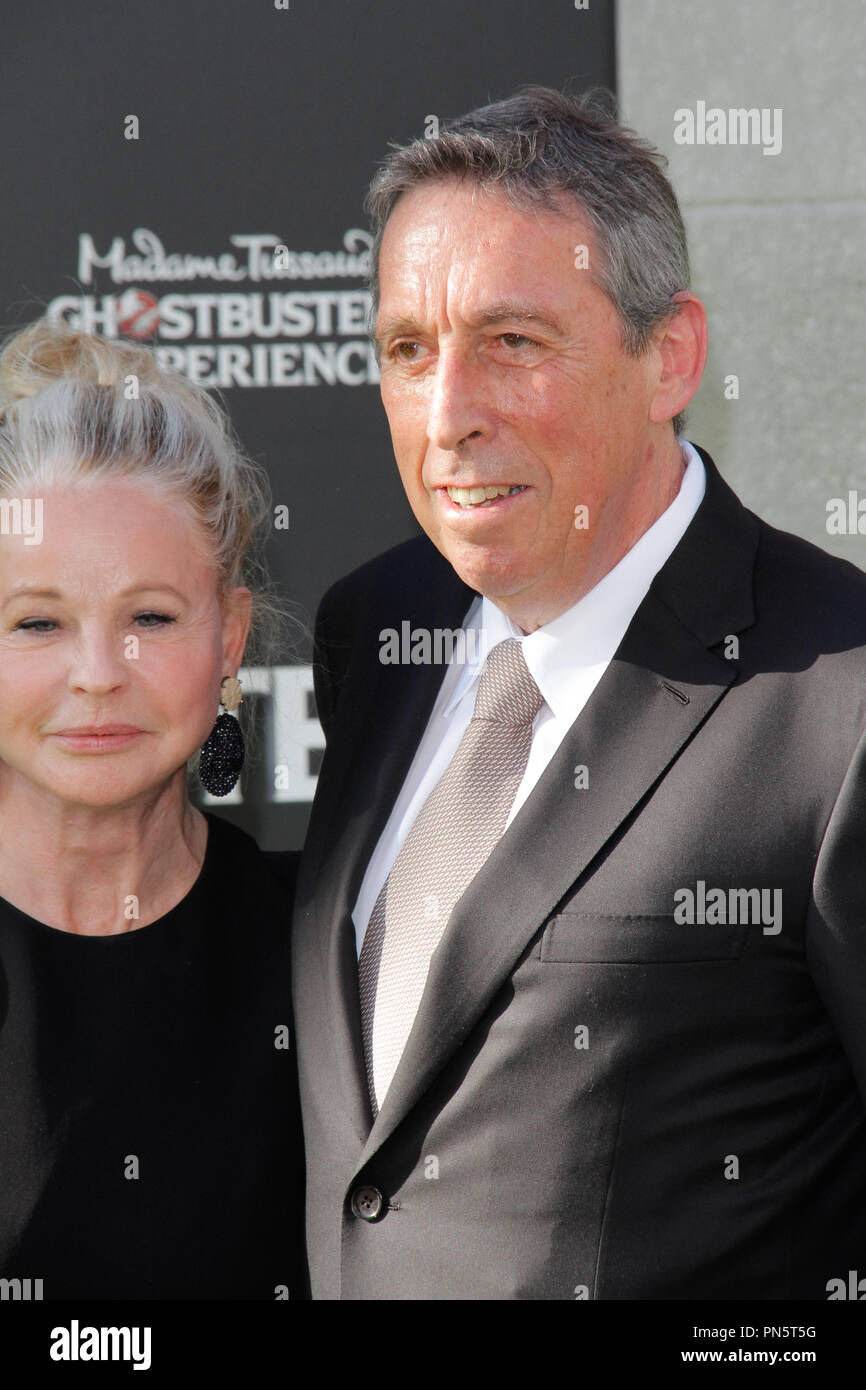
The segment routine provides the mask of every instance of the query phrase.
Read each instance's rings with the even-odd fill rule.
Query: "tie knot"
[[[544,701],[526,663],[521,644],[517,639],[510,638],[497,643],[488,654],[479,682],[472,719],[490,720],[518,727],[531,725]]]

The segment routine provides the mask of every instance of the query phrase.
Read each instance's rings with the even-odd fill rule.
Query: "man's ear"
[[[680,291],[674,297],[677,308],[660,329],[655,345],[659,362],[657,387],[650,406],[649,419],[654,423],[662,423],[672,419],[683,410],[695,394],[701,381],[707,354],[707,332],[706,311],[700,299],[690,291]]]
[[[226,591],[223,601],[223,610],[222,633],[224,663],[236,671],[241,664],[249,632],[252,615],[252,593],[246,586],[239,586]]]

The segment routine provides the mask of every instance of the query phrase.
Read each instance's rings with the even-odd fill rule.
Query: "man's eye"
[[[514,332],[509,333],[500,334],[500,339],[509,347],[514,347],[530,345],[535,345],[535,341],[525,335]]]
[[[392,354],[402,361],[411,361],[415,359],[419,345],[416,341],[405,341],[396,344],[392,350]]]
[[[135,620],[137,622],[148,619],[155,620],[151,623],[147,622],[144,624],[146,627],[159,626],[176,622],[176,618],[173,616],[156,612],[147,612],[136,615]]]

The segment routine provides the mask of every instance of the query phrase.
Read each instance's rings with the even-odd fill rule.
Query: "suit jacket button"
[[[385,1199],[383,1194],[378,1188],[371,1186],[362,1186],[355,1189],[351,1197],[351,1210],[356,1217],[369,1222],[375,1221],[381,1216],[385,1209]]]

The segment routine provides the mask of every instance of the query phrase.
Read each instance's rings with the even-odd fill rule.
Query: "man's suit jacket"
[[[307,1153],[307,1237],[314,1299],[827,1299],[829,1281],[866,1273],[866,582],[860,570],[766,524],[744,508],[704,452],[707,492],[688,530],[653,582],[609,667],[526,802],[456,906],[434,957],[412,1034],[375,1123],[371,1119],[362,1054],[353,907],[368,861],[403,781],[445,672],[443,666],[382,665],[380,633],[385,628],[458,628],[474,596],[425,537],[397,547],[333,586],[321,605],[317,626],[316,699],[327,742],[299,883],[293,957],[296,1022]]]

